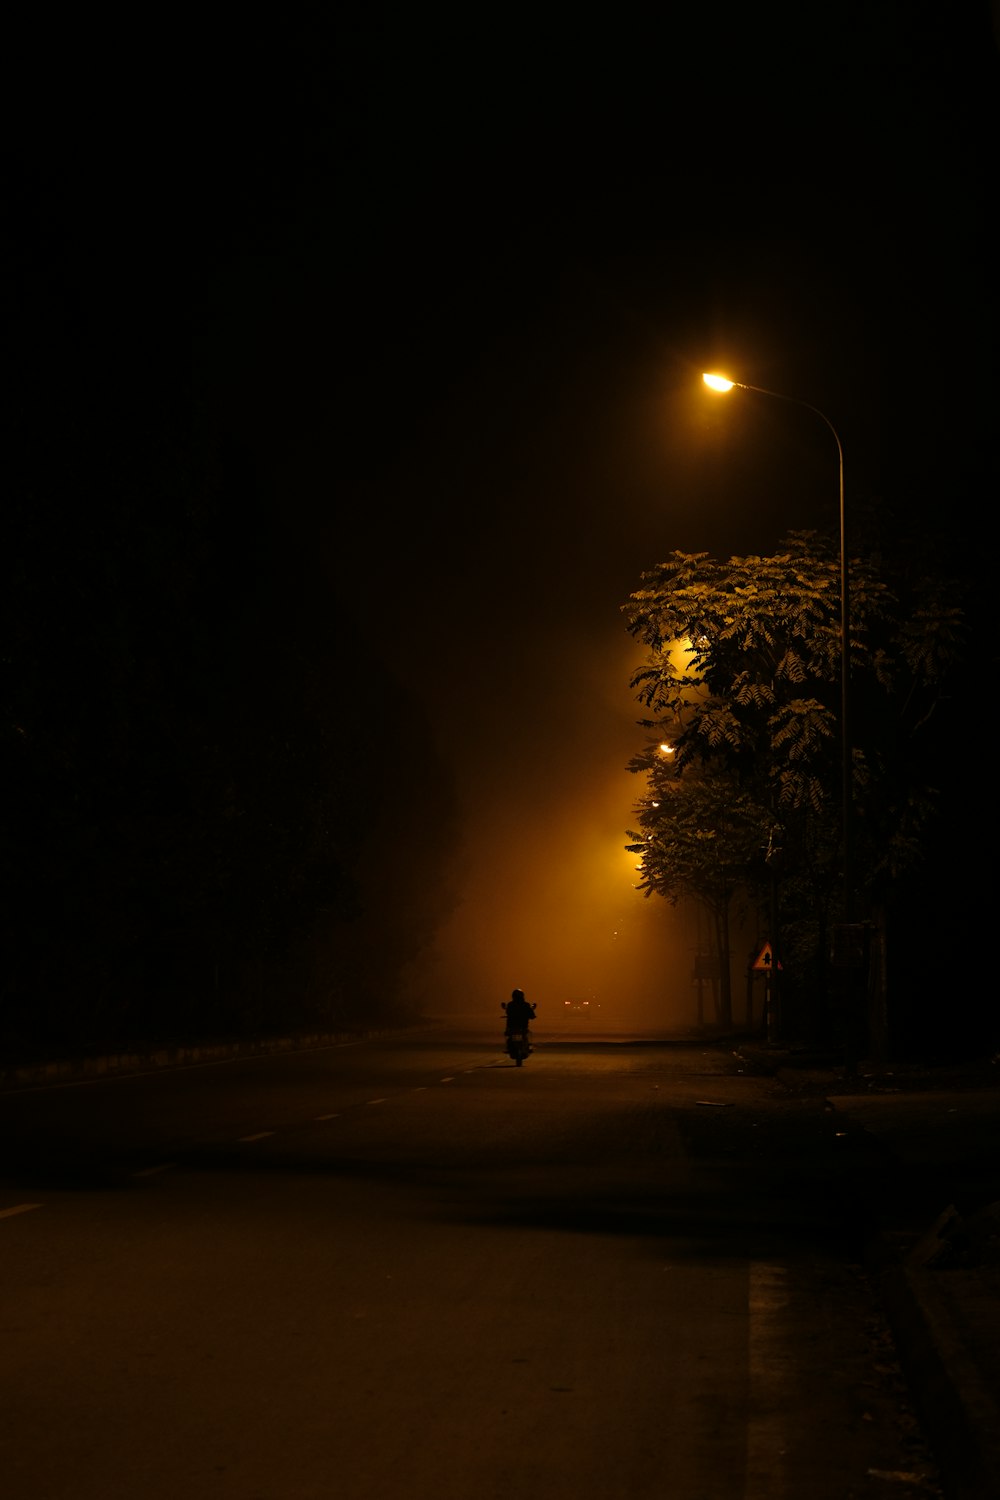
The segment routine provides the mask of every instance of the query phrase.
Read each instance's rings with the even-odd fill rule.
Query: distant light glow
[[[658,748],[663,755],[670,755],[674,754],[674,747],[666,742],[661,742]]]
[[[711,389],[720,392],[729,392],[733,387],[735,383],[723,376],[717,374],[705,373],[702,378],[704,383]]]

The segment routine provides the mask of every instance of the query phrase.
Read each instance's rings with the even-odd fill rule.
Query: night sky
[[[383,733],[404,759],[412,732],[430,736],[455,778],[464,831],[457,866],[463,901],[412,978],[415,993],[450,1008],[484,1008],[520,984],[542,1008],[583,993],[632,1012],[690,1015],[691,924],[637,893],[624,839],[639,786],[624,767],[644,741],[628,679],[639,658],[620,611],[643,571],[671,551],[770,552],[787,529],[836,524],[836,456],[827,430],[809,413],[755,397],[713,402],[699,384],[705,368],[807,400],[833,419],[844,445],[848,502],[878,498],[940,529],[942,550],[977,581],[984,561],[970,534],[987,494],[995,497],[997,49],[989,8],[871,4],[814,9],[705,7],[703,22],[647,13],[517,19],[508,12],[277,22],[269,33],[196,29],[32,37],[9,58],[7,135],[18,326],[31,327],[38,389],[87,373],[155,425],[192,404],[256,495],[251,508],[234,495],[230,520],[238,548],[263,508],[268,542],[252,555],[321,608],[329,599],[353,621],[359,661],[386,662],[421,705],[413,722],[386,697]],[[966,797],[983,750],[971,745]]]

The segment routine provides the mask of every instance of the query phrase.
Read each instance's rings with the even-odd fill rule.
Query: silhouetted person
[[[519,989],[514,989],[510,1000],[502,1005],[506,1013],[506,1022],[505,1035],[513,1031],[526,1030],[529,1022],[535,1018],[536,1005],[526,1001],[523,991]]]

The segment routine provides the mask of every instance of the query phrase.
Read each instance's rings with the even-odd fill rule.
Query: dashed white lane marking
[[[131,1172],[132,1178],[147,1178],[162,1174],[176,1168],[176,1162],[169,1161]],[[0,1210],[0,1219],[15,1216],[40,1208],[41,1204],[27,1203]],[[268,1130],[255,1133],[239,1138],[239,1143],[251,1143],[275,1136],[276,1132]],[[338,1112],[314,1116],[315,1122],[325,1122],[339,1118]],[[386,1097],[366,1101],[370,1106],[387,1102]],[[454,1075],[440,1079],[441,1084],[455,1081]],[[414,1092],[427,1091],[427,1086],[421,1085],[414,1088]],[[464,1071],[471,1073],[478,1070],[470,1069]],[[340,1045],[354,1045],[352,1042]]]

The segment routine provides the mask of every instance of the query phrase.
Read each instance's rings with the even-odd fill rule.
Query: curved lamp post
[[[851,923],[853,919],[851,816],[851,785],[852,775],[849,709],[850,701],[849,579],[844,492],[844,469],[842,445],[834,425],[820,409],[798,398],[729,379],[720,375],[707,373],[702,376],[705,385],[716,392],[725,393],[735,388],[750,391],[804,407],[819,417],[832,434],[837,447],[839,467],[840,604],[841,674],[841,738],[842,760],[841,790],[842,818],[842,863],[844,922]]]

